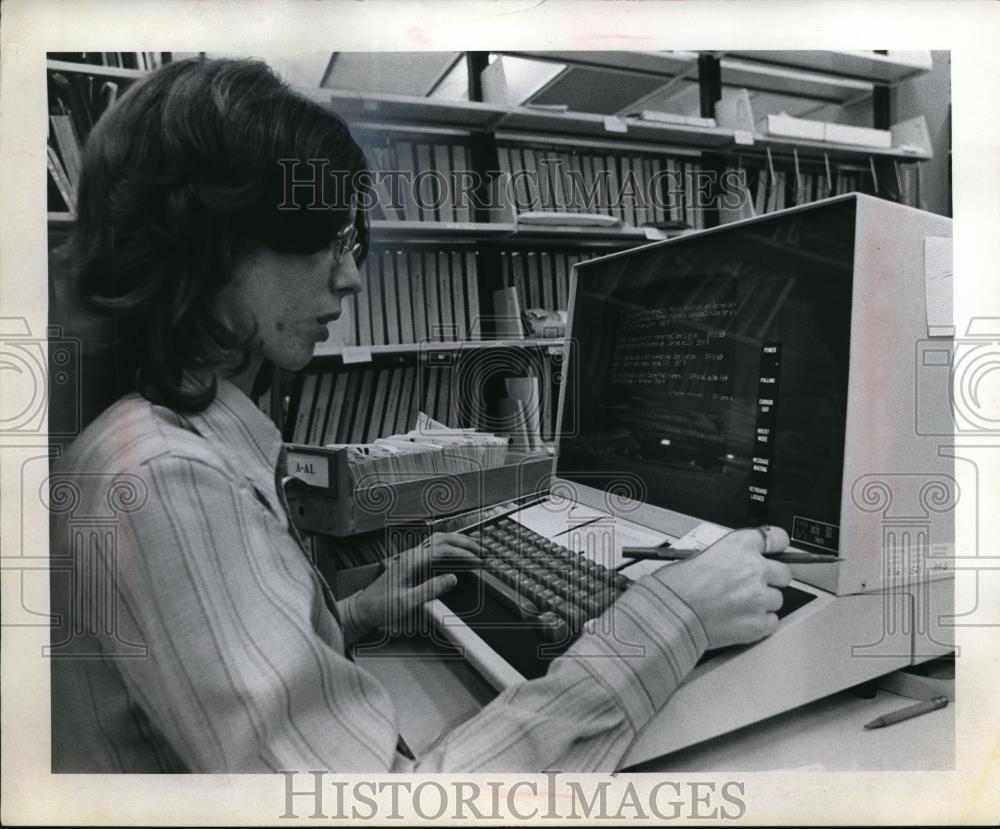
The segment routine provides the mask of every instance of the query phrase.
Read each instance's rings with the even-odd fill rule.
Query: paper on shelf
[[[617,116],[606,116],[604,119],[604,127],[607,132],[620,133],[627,133],[628,129],[627,122],[623,119]]]
[[[563,225],[587,227],[591,226],[610,227],[619,227],[623,224],[622,220],[610,215],[595,213],[554,211],[528,211],[517,214],[515,220],[517,224],[530,225]]]

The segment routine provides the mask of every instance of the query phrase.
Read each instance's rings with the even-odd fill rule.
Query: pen
[[[644,559],[670,561],[684,560],[702,552],[702,550],[692,549],[634,547],[624,547],[622,551],[623,557],[639,560]],[[822,564],[840,562],[841,558],[836,556],[815,554],[806,552],[792,551],[764,553],[764,557],[780,562],[790,564]]]
[[[919,716],[928,712],[946,707],[949,701],[947,697],[939,696],[889,713],[878,717],[864,725],[864,729],[869,730],[887,726]]]

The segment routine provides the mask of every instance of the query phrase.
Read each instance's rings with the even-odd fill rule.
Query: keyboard
[[[585,622],[599,615],[633,583],[625,573],[611,569],[538,534],[507,516],[499,516],[463,531],[482,545],[483,568],[458,573],[458,586],[441,597],[441,601],[512,667],[528,680],[544,675],[551,660],[567,650],[580,633]],[[813,594],[790,587],[782,590],[785,601],[778,614],[780,619],[815,598]],[[713,651],[703,657],[703,661],[718,652]]]

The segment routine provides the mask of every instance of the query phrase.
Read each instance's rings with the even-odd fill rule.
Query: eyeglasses
[[[359,260],[362,252],[362,247],[358,240],[358,233],[356,223],[356,206],[352,206],[349,223],[339,231],[335,239],[334,253],[338,265],[343,264],[349,254],[354,260],[356,264]]]

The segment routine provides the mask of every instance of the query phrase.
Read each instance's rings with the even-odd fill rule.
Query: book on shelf
[[[388,344],[386,333],[386,304],[383,294],[382,267],[382,259],[381,252],[370,252],[366,269],[367,281],[365,288],[369,296],[368,301],[372,338],[372,344]]]
[[[466,251],[464,255],[465,297],[467,304],[467,323],[470,340],[480,340],[482,336],[482,310],[480,304],[477,261],[478,253],[474,251]]]
[[[383,323],[382,337],[379,341],[388,344],[401,344],[401,335],[400,317],[402,310],[400,306],[398,284],[395,274],[395,255],[393,251],[386,249],[381,252],[381,260],[380,279],[374,281],[381,283],[377,292],[374,284],[372,292],[372,307],[379,303],[382,307],[383,314],[378,315]],[[378,329],[373,325],[373,332],[377,335]]]
[[[440,369],[435,366],[428,366],[426,370],[421,372],[418,378],[422,383],[417,390],[419,404],[424,410],[429,411],[435,416],[439,415],[438,400],[440,384]]]
[[[417,207],[421,220],[430,222],[437,221],[437,211],[435,206],[440,198],[439,183],[431,173],[435,170],[432,160],[432,146],[427,143],[421,142],[414,145],[416,156],[416,165],[414,178],[411,187],[411,192],[417,203]]]
[[[303,376],[298,398],[298,403],[296,417],[292,433],[292,440],[297,443],[307,443],[309,420],[312,414],[315,403],[315,392],[318,379],[316,373],[308,373]]]
[[[547,251],[541,251],[538,255],[539,261],[538,276],[541,282],[542,292],[542,303],[540,307],[544,310],[555,308],[555,277],[552,258],[552,254]]]
[[[451,258],[448,252],[438,250],[437,255],[437,281],[441,334],[440,338],[444,341],[454,341],[458,339],[456,335],[456,316],[453,304],[451,266]]]
[[[409,431],[412,422],[418,407],[414,398],[414,387],[417,380],[416,371],[405,368],[399,369],[400,377],[400,392],[397,412],[393,428],[393,432]]]
[[[542,307],[542,298],[543,290],[541,282],[541,272],[538,252],[532,251],[526,253],[523,258],[525,265],[525,283],[528,291],[520,296],[522,312],[526,307]]]
[[[437,220],[443,222],[453,222],[457,220],[455,210],[451,179],[453,168],[449,144],[435,143],[432,147],[433,168],[439,174],[441,178],[432,178],[437,189]]]
[[[460,143],[451,144],[451,154],[453,165],[453,177],[452,190],[455,199],[454,203],[455,221],[463,223],[473,222],[473,212],[469,194],[464,184],[472,177],[469,161],[469,155],[464,144]]]
[[[413,343],[417,342],[414,320],[415,312],[411,294],[411,286],[406,251],[396,250],[393,255],[394,265],[395,283],[397,295],[400,343]]]
[[[423,251],[423,271],[422,280],[424,285],[427,317],[427,327],[428,341],[439,341],[443,339],[442,324],[439,297],[439,284],[437,266],[437,251]]]
[[[373,215],[391,221],[435,223],[472,222],[473,214],[467,185],[470,179],[468,139],[440,136],[429,137],[425,134],[393,133],[388,135],[375,131],[368,125],[359,125],[355,131],[368,159],[373,176],[377,205]]]
[[[367,442],[375,441],[380,435],[381,424],[385,411],[390,369],[385,369],[374,372],[372,403],[365,430],[360,439]]]
[[[82,166],[80,141],[73,124],[72,116],[68,114],[55,114],[50,116],[50,124],[56,147],[66,173],[75,191],[80,174]]]
[[[335,442],[341,432],[340,425],[344,414],[347,398],[349,379],[349,374],[345,372],[338,372],[335,377],[326,426],[322,439],[323,444]]]
[[[316,391],[316,401],[306,441],[310,444],[317,444],[321,442],[325,434],[326,419],[329,412],[329,403],[333,385],[333,374],[325,373],[320,376]]]
[[[392,434],[397,432],[398,414],[401,402],[400,400],[404,370],[399,367],[389,369],[389,376],[385,408],[379,428],[378,435],[387,433]]]
[[[370,414],[370,404],[372,393],[372,387],[376,372],[373,368],[365,368],[360,371],[360,386],[355,403],[355,412],[348,441],[354,443],[363,442],[367,433]]]
[[[571,265],[597,254],[591,253],[574,253],[559,250],[549,251],[517,251],[501,252],[501,279],[506,289],[514,289],[522,314],[529,309],[543,309],[550,312],[568,311]],[[510,300],[501,298],[501,305],[497,305],[497,297],[494,293],[494,309],[497,316],[515,320],[514,310],[510,308]]]
[[[370,251],[367,259],[359,274],[362,287],[361,291],[355,295],[354,307],[356,316],[354,328],[355,342],[343,344],[350,345],[368,346],[376,344],[374,340],[371,318],[371,305],[369,283],[372,271],[376,265],[377,252]]]
[[[618,170],[617,156],[609,153],[603,156],[594,156],[593,161],[595,178],[600,175],[600,171],[606,171],[607,181],[606,204],[609,214],[625,222],[626,218],[620,196],[621,191]]]
[[[462,340],[470,334],[470,329],[468,321],[467,296],[467,286],[464,271],[462,254],[458,251],[453,250],[444,254],[450,261],[451,289],[451,297],[453,333],[456,340]]]
[[[76,190],[75,185],[70,179],[62,163],[53,147],[47,146],[47,167],[52,180],[53,180],[69,214],[74,217],[76,213]]]
[[[353,432],[354,420],[366,414],[360,412],[357,403],[364,371],[360,370],[344,371],[347,375],[346,401],[338,419],[337,432],[331,436],[327,435],[326,440],[345,442]]]
[[[408,141],[397,141],[394,146],[396,163],[394,169],[398,170],[402,175],[400,182],[402,188],[404,217],[406,221],[419,221],[423,218],[417,202],[414,184],[417,171],[414,159],[413,144]]]
[[[429,334],[427,322],[425,280],[423,274],[422,255],[419,250],[412,250],[404,254],[404,263],[408,260],[409,265],[406,275],[410,285],[412,304],[412,313],[415,343],[423,343],[428,340]]]

